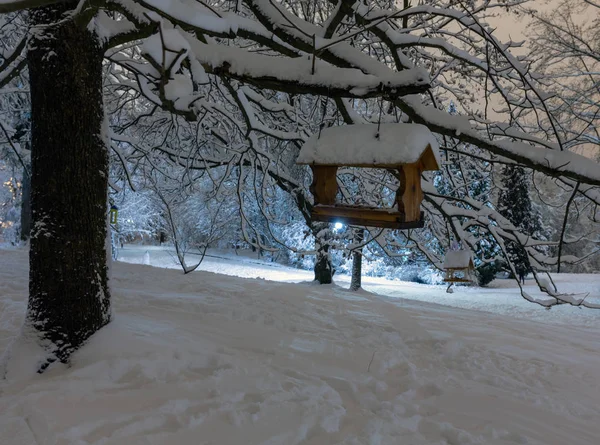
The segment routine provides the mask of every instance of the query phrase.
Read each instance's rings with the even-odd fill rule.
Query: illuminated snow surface
[[[110,444],[270,445],[313,444],[383,445],[392,444],[492,444],[597,445],[600,434],[600,311],[563,307],[546,310],[523,300],[508,280],[498,280],[491,289],[457,287],[455,294],[446,294],[444,287],[364,278],[365,292],[347,292],[348,277],[337,277],[337,285],[320,286],[310,283],[311,273],[224,252],[212,251],[200,268],[223,274],[200,271],[185,275],[175,269],[170,254],[158,248],[124,246],[119,258],[134,264],[146,261],[161,268],[120,262],[112,265],[115,320],[73,356],[71,366],[53,365],[41,376],[34,372],[42,352],[19,333],[26,307],[27,253],[21,250],[0,250],[0,349],[13,344],[0,387],[0,442],[7,445]],[[591,291],[590,299],[599,297],[600,275],[560,275],[557,282],[568,291]]]

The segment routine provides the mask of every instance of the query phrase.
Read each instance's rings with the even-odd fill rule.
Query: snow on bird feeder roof
[[[412,164],[423,160],[423,170],[438,170],[441,163],[436,138],[425,125],[413,124],[393,123],[395,124],[364,124],[330,127],[310,137],[303,146],[297,160],[298,164],[365,167],[377,167],[382,168],[406,164]]]
[[[443,269],[464,269],[472,267],[472,258],[470,250],[456,250],[454,251],[448,251],[446,254],[443,265]]]

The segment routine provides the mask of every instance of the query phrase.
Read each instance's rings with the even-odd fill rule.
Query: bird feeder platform
[[[310,190],[314,197],[314,205],[311,216],[314,221],[341,222],[350,225],[396,229],[405,229],[420,228],[424,226],[424,216],[420,206],[423,198],[421,183],[421,175],[423,171],[438,170],[440,163],[437,141],[427,127],[417,124],[365,124],[333,127],[322,130],[321,134],[312,136],[302,148],[296,163],[303,165],[309,165],[313,173],[313,180]],[[395,208],[381,208],[346,205],[335,202],[338,189],[337,178],[338,167],[377,168],[396,171],[401,184],[396,192]]]
[[[421,211],[419,219],[415,221],[405,221],[405,214],[391,209],[372,208],[356,206],[336,205],[318,205],[313,207],[312,218],[315,221],[328,222],[333,223],[338,222],[342,222],[348,225],[355,225],[371,227],[376,227],[402,230],[420,228],[424,227],[424,212]]]
[[[443,280],[444,282],[455,283],[471,283],[474,281],[473,280],[469,278],[465,278],[457,277],[452,273],[448,274],[447,274]]]

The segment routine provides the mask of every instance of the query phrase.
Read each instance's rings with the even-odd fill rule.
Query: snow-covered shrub
[[[476,271],[476,274],[479,286],[484,287],[488,285],[492,281],[496,278],[496,274],[502,270],[502,268],[498,262],[494,262],[492,263],[488,263],[479,267]]]
[[[304,222],[299,221],[295,221],[282,228],[281,233],[281,238],[284,243],[294,250],[288,249],[286,251],[287,263],[302,269],[311,270],[314,265],[314,256],[304,252],[311,252],[314,248],[314,238]]]
[[[396,278],[402,281],[413,282],[423,284],[440,284],[442,281],[442,276],[440,272],[424,264],[413,264],[399,267],[396,276]]]
[[[424,263],[405,265],[398,264],[399,262],[397,258],[392,258],[385,256],[370,257],[365,256],[363,259],[362,270],[362,276],[379,277],[394,280],[413,282],[423,284],[441,284],[443,276],[441,272]],[[338,268],[338,272],[347,274],[351,273],[352,261],[351,257],[345,260]]]
[[[367,261],[363,261],[362,270],[364,276],[379,277],[385,277],[390,275],[393,271],[389,264],[387,264],[386,259],[382,257],[377,257]]]
[[[6,164],[0,162],[0,241],[12,244],[18,244],[20,237],[20,212],[21,190],[21,182],[14,174],[13,169],[7,167]]]
[[[20,211],[17,207],[11,206],[0,219],[0,239],[7,243],[14,245],[18,244],[20,239]]]

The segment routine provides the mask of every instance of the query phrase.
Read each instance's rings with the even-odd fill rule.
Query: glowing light
[[[342,229],[343,228],[343,224],[339,222],[336,222],[334,226],[335,229],[338,230]]]

